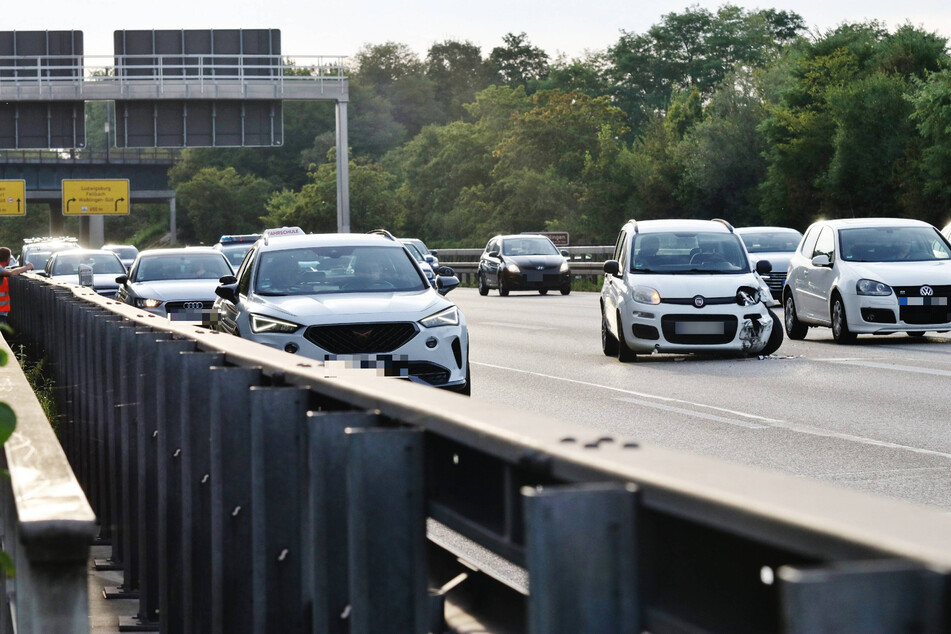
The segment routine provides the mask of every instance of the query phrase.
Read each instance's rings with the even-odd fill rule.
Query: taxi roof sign
[[[25,192],[25,180],[0,180],[0,216],[21,216],[25,215],[25,205],[26,201]]]
[[[68,216],[99,215],[129,215],[129,179],[110,180],[106,179],[82,180],[75,180],[63,179],[62,184],[62,203],[63,215]]]

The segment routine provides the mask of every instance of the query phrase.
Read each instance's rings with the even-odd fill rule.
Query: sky
[[[259,0],[255,2],[224,0],[166,0],[155,3],[124,0],[38,0],[37,4],[13,1],[3,8],[3,30],[82,30],[86,56],[111,55],[114,30],[165,29],[251,29],[274,28],[281,30],[283,55],[302,59],[308,56],[352,56],[364,46],[393,41],[406,44],[423,58],[432,44],[447,40],[469,41],[480,47],[484,56],[501,43],[504,34],[525,32],[530,43],[544,50],[553,60],[561,54],[569,58],[582,57],[586,51],[602,51],[616,43],[622,32],[643,33],[669,13],[680,13],[695,5],[714,12],[726,2],[658,0],[650,3],[613,0],[484,0],[461,2],[457,0],[355,0],[328,2],[321,0]],[[843,23],[877,19],[891,31],[906,23],[951,39],[951,4],[946,0],[918,0],[910,4],[885,0],[802,0],[757,4],[731,3],[750,11],[769,9],[797,12],[810,30],[820,33]]]

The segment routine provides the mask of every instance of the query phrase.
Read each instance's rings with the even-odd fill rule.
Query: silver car
[[[175,321],[200,322],[204,325],[210,325],[210,315],[220,277],[233,275],[233,270],[224,254],[209,247],[189,247],[185,248],[145,250],[139,253],[128,274],[115,278],[120,285],[117,295],[118,300],[154,314]]]
[[[443,296],[460,283],[455,276],[436,276],[432,286],[403,244],[388,234],[289,234],[286,227],[282,236],[263,235],[244,259],[236,277],[217,288],[213,328],[295,354],[350,367],[374,368],[388,376],[400,376],[416,382],[469,394],[468,330],[462,310]]]
[[[54,252],[48,259],[42,275],[56,281],[91,286],[98,294],[115,298],[119,284],[116,281],[116,277],[124,274],[126,270],[119,258],[114,252],[105,250],[70,249]]]
[[[798,230],[790,228],[767,226],[736,228],[736,234],[740,236],[744,243],[750,256],[751,264],[754,270],[758,261],[765,260],[770,261],[772,271],[762,276],[770,290],[774,299],[780,300],[786,280],[787,270],[791,259],[801,241],[802,235]]]
[[[113,252],[117,255],[127,271],[129,270],[139,252],[138,248],[130,244],[106,244],[101,247],[104,250]]]

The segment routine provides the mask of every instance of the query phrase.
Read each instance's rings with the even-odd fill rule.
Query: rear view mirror
[[[619,272],[619,264],[617,260],[606,260],[603,265],[603,270],[606,274],[613,275],[617,275]]]
[[[756,264],[756,272],[761,275],[769,274],[772,270],[771,262],[767,260],[759,260]]]
[[[215,294],[219,297],[234,304],[236,304],[238,300],[237,293],[237,288],[236,284],[221,284],[215,290]]]
[[[225,275],[219,278],[219,283],[223,285],[237,284],[237,278],[232,275]]]
[[[126,275],[116,276],[115,281],[116,283],[121,285],[126,284],[128,280],[128,276]]]
[[[446,276],[438,275],[435,280],[435,285],[438,293],[444,296],[450,292],[450,291],[459,286],[460,282],[458,278],[454,276]]]

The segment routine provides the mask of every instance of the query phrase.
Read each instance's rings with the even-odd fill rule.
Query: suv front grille
[[[387,323],[340,324],[308,327],[303,336],[312,343],[332,354],[386,353],[397,349],[412,339],[418,332],[416,325],[409,322]]]

